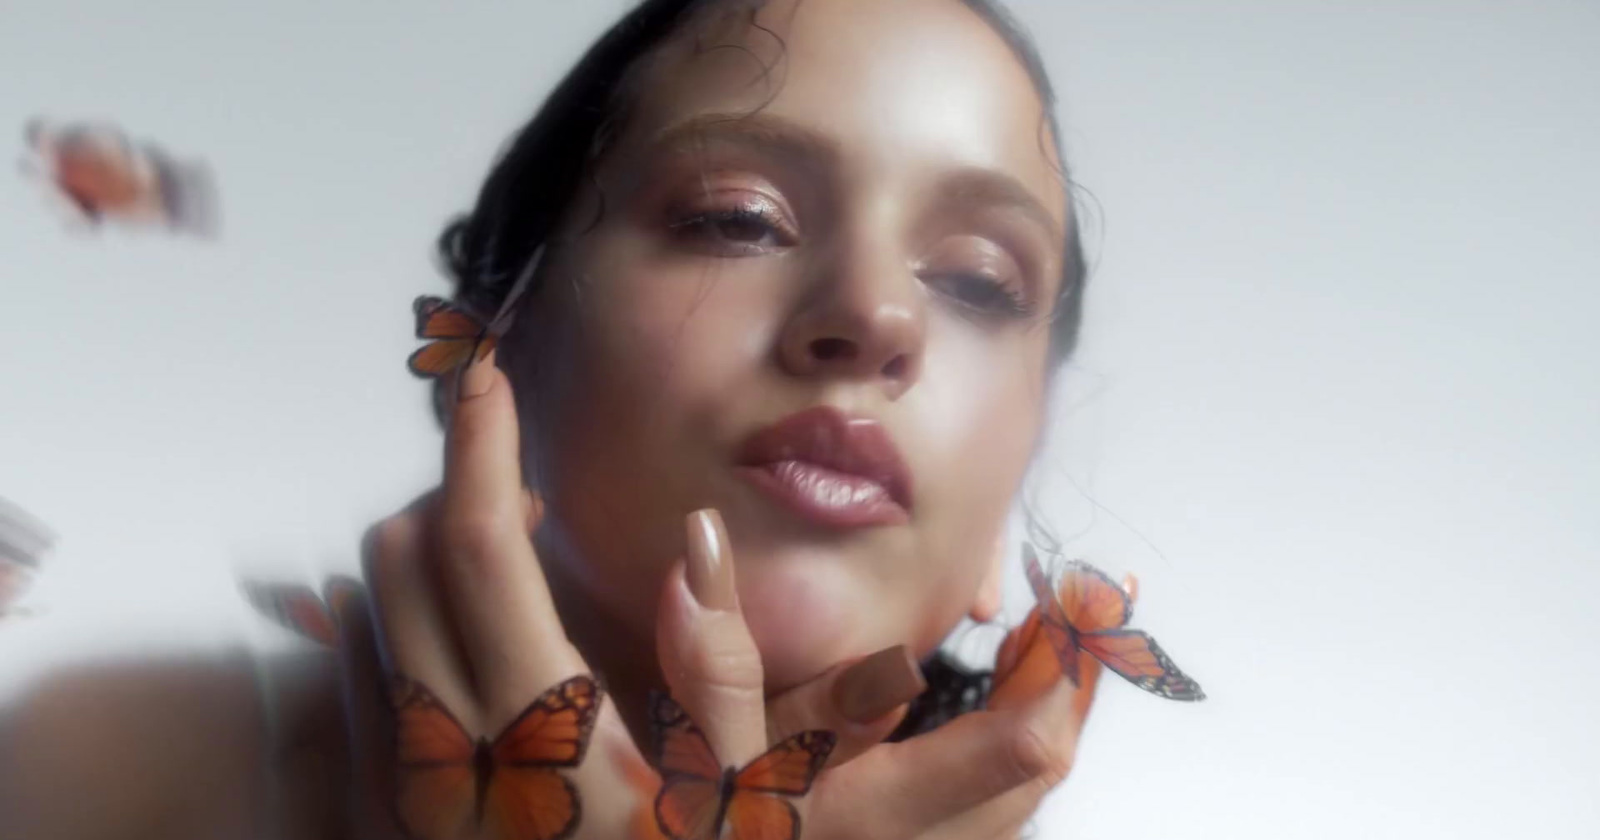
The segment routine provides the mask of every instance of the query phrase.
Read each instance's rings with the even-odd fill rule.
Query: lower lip
[[[882,485],[859,476],[842,473],[801,461],[784,461],[741,468],[741,472],[764,492],[796,513],[820,525],[836,528],[857,528],[903,524],[909,520],[907,512]]]

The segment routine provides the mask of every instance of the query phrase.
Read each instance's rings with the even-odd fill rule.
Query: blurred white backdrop
[[[1078,838],[1590,838],[1600,815],[1600,657],[1591,645],[1600,634],[1600,342],[1590,324],[1600,306],[1600,6],[1586,1],[1327,3],[1306,0],[1106,3],[1017,0],[1058,78],[1076,178],[1090,191],[1095,266],[1083,349],[1068,372],[1052,450],[1041,465],[1041,509],[1077,554],[1144,581],[1138,617],[1212,696],[1198,707],[1166,703],[1107,679],[1072,777],[1039,814],[1039,836]],[[87,657],[283,641],[253,620],[233,591],[235,571],[307,576],[354,568],[359,532],[436,480],[437,438],[422,389],[404,370],[412,296],[445,288],[430,262],[432,241],[447,216],[467,207],[497,148],[625,0],[426,3],[119,3],[10,0],[0,12],[0,154],[20,153],[28,117],[110,118],[180,155],[206,157],[220,178],[224,232],[218,244],[131,235],[73,236],[47,211],[37,186],[17,176],[0,189],[0,494],[52,524],[61,540],[30,600],[46,614],[0,624],[0,693],[11,693],[47,669]],[[1013,616],[1026,605],[1019,574],[1008,592]]]

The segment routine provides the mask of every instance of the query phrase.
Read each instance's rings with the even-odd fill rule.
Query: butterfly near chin
[[[604,694],[592,677],[579,675],[545,691],[493,740],[471,737],[446,707],[421,683],[397,676],[390,687],[396,719],[396,816],[406,835],[414,840],[458,840],[465,837],[492,840],[560,840],[574,834],[583,815],[578,791],[558,770],[578,766],[584,758]]]
[[[1171,700],[1198,701],[1206,698],[1199,684],[1182,672],[1152,637],[1142,631],[1126,627],[1133,611],[1130,593],[1097,568],[1081,561],[1066,562],[1059,585],[1053,587],[1031,544],[1023,544],[1024,571],[1038,603],[1039,626],[1054,651],[1062,673],[1076,685],[1080,684],[1078,653],[1084,650],[1111,670],[1146,691]]]
[[[651,697],[651,722],[655,740],[655,760],[663,782],[653,806],[660,833],[672,840],[799,840],[801,828],[800,815],[790,799],[805,797],[838,741],[833,732],[817,730],[798,733],[780,742],[742,768],[724,767],[702,732],[681,707],[667,695],[658,693]]]
[[[424,378],[440,378],[487,357],[494,349],[514,318],[516,304],[528,287],[542,260],[543,250],[541,246],[530,259],[511,287],[493,317],[484,319],[462,304],[434,296],[420,296],[413,301],[417,338],[431,341],[411,354],[406,363],[414,375]]]

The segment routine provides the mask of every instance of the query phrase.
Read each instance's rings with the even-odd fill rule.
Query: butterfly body
[[[1088,652],[1111,670],[1145,690],[1170,700],[1201,701],[1206,697],[1199,684],[1182,672],[1148,633],[1124,626],[1131,620],[1132,603],[1127,592],[1101,570],[1079,560],[1068,563],[1059,588],[1052,586],[1031,545],[1024,545],[1025,573],[1037,599],[1041,628],[1055,652],[1063,674],[1076,685],[1080,684],[1079,650]]]

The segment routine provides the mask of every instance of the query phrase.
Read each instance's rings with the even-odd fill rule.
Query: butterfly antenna
[[[509,326],[510,317],[515,311],[515,305],[527,289],[538,270],[545,252],[545,247],[542,243],[534,252],[515,281],[494,317],[490,322],[490,330],[501,335]]]

